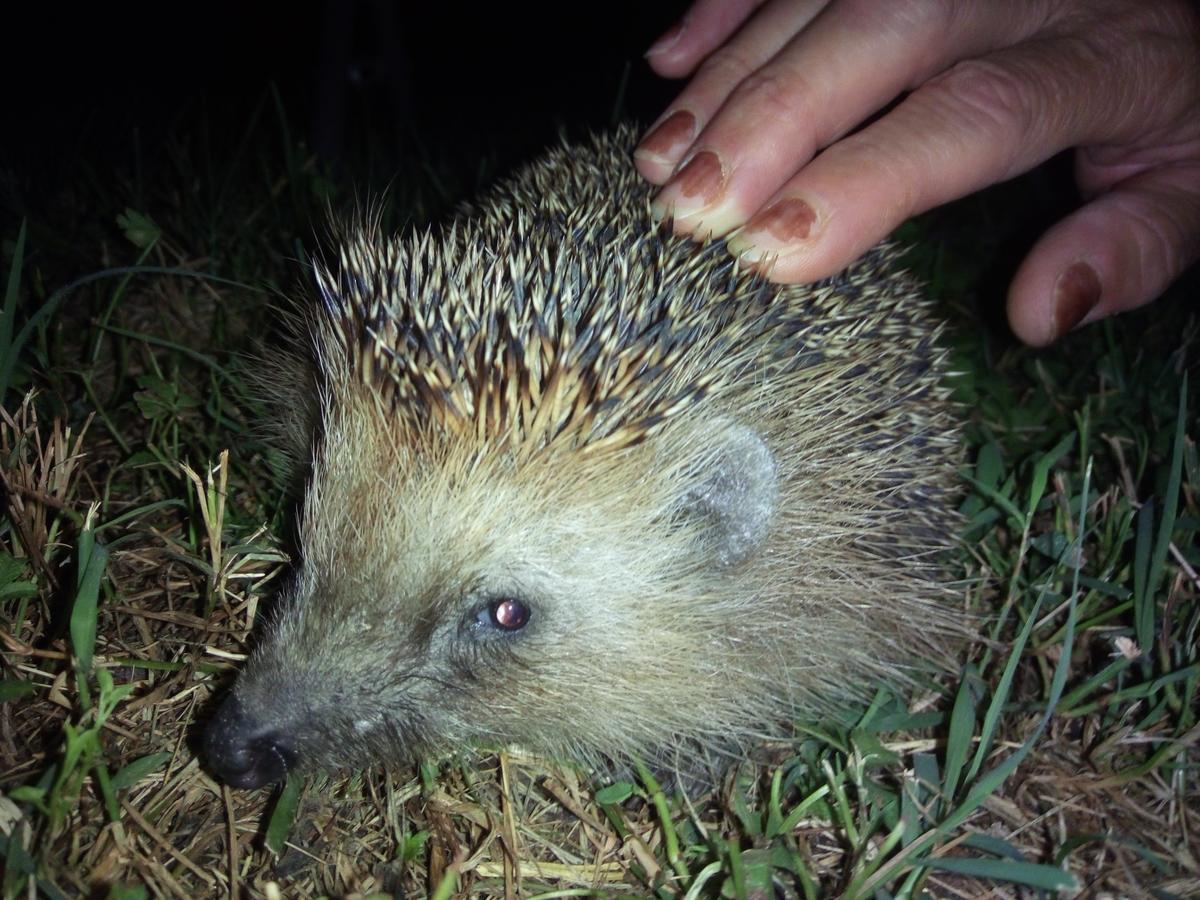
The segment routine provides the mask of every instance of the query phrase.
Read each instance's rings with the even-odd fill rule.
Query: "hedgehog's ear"
[[[768,535],[778,502],[778,477],[775,457],[761,436],[751,428],[733,424],[717,430],[718,440],[704,455],[695,478],[683,498],[684,515],[690,521],[704,523],[706,550],[720,567],[733,566],[752,556]]]

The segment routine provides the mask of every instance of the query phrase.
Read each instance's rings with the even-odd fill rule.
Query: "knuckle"
[[[982,125],[994,134],[1025,134],[1035,126],[1038,103],[1030,81],[1011,69],[987,59],[969,59],[961,61],[926,84],[927,100],[945,105],[953,115],[977,127]]]
[[[807,109],[808,86],[804,78],[796,73],[776,65],[752,73],[742,80],[734,92],[735,101],[761,115],[792,119],[805,116]]]
[[[698,68],[698,76],[703,78],[707,82],[714,82],[729,85],[737,84],[753,72],[754,67],[737,51],[727,46],[715,51],[706,58]]]
[[[1139,238],[1135,241],[1140,250],[1141,264],[1146,276],[1157,275],[1161,281],[1164,275],[1173,277],[1181,272],[1195,259],[1200,247],[1200,232],[1194,210],[1180,204],[1175,196],[1145,196],[1131,195],[1118,205]]]
[[[1160,276],[1164,272],[1176,273],[1182,266],[1183,232],[1178,223],[1170,218],[1152,212],[1140,204],[1127,204],[1124,213],[1135,236],[1135,245],[1139,251],[1139,266],[1143,280],[1152,280],[1148,277],[1152,272]]]
[[[959,21],[973,12],[972,8],[973,4],[964,4],[955,0],[914,0],[902,6],[904,21],[924,31],[935,31],[939,33],[946,33]]]
[[[1114,310],[1136,305],[1157,294],[1195,259],[1200,250],[1200,224],[1194,214],[1198,211],[1181,207],[1166,183],[1143,184],[1137,189],[1118,190],[1085,209],[1083,215],[1091,214],[1093,229],[1100,241],[1111,246],[1113,254],[1122,261],[1118,271],[1117,292],[1112,299]]]
[[[842,139],[829,152],[838,154],[846,171],[859,172],[862,178],[869,178],[874,190],[873,201],[879,214],[894,225],[921,210],[928,173],[913,156],[902,147],[883,143],[870,128]]]

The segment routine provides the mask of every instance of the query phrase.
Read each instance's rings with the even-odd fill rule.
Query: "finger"
[[[741,81],[767,62],[827,4],[830,0],[798,0],[798,2],[775,2],[764,7],[731,39],[714,52],[706,53],[704,62],[693,79],[650,129],[635,153],[635,162],[640,173],[653,184],[662,184],[670,178],[679,162],[696,137]]]
[[[920,2],[844,3],[829,6],[776,57],[734,87],[725,104],[687,152],[684,164],[656,198],[655,213],[673,216],[677,229],[700,236],[721,235],[740,225],[821,149],[841,137],[908,87],[919,84],[957,61],[1021,40],[1037,23],[1028,15],[1028,5],[977,4],[969,15],[957,14],[951,5]]]
[[[701,60],[727,40],[754,12],[765,0],[697,0],[647,51],[645,56],[652,69],[662,77],[679,78],[690,74]]]
[[[1008,317],[1014,333],[1024,342],[1037,346],[1048,344],[1077,326],[1151,302],[1189,265],[1200,258],[1200,162],[1172,164],[1147,171],[1125,181],[1057,224],[1041,238],[1019,268],[1008,293]]]
[[[1075,42],[1042,40],[960,63],[922,86],[879,121],[833,145],[789,181],[729,242],[730,249],[748,262],[769,267],[772,281],[809,281],[835,274],[910,216],[1021,173],[1068,146],[1100,139],[1109,117],[1109,86],[1095,78],[1095,60],[1080,58],[1089,51]]]

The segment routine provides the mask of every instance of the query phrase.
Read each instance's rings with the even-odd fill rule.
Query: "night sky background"
[[[198,129],[216,156],[233,149],[256,114],[280,121],[277,98],[293,138],[318,151],[337,179],[360,189],[395,176],[389,165],[417,148],[424,157],[451,166],[470,165],[485,152],[496,153],[502,166],[530,156],[564,129],[571,135],[605,127],[616,116],[651,121],[680,87],[652,75],[641,54],[686,6],[682,3],[560,4],[391,3],[386,0],[311,0],[304,2],[93,4],[66,9],[54,4],[5,11],[0,63],[7,88],[0,153],[6,214],[37,211],[45,197],[84,166],[95,172],[136,170],[152,181],[166,141]]]

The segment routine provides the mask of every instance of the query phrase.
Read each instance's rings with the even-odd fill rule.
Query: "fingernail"
[[[1072,264],[1060,275],[1055,285],[1053,307],[1054,338],[1056,338],[1075,328],[1098,304],[1101,298],[1101,284],[1095,270],[1083,261]]]
[[[667,52],[677,44],[684,32],[687,20],[683,19],[673,25],[657,39],[645,53],[645,58]]]
[[[669,163],[672,152],[686,146],[695,137],[697,121],[694,114],[686,110],[678,110],[664,120],[641,140],[635,151],[635,155],[652,156],[658,161]]]
[[[681,204],[677,203],[677,207],[693,211],[710,205],[720,197],[723,189],[725,177],[719,157],[713,151],[701,151],[694,156],[674,177],[667,187],[674,188],[680,198],[691,202]]]
[[[791,244],[808,238],[816,219],[816,213],[809,204],[798,198],[785,198],[754,215],[745,226],[744,232],[764,232],[782,244]]]
[[[782,251],[790,250],[796,243],[806,240],[812,232],[816,219],[816,213],[808,203],[798,198],[784,198],[758,213],[727,240],[727,247],[741,262],[753,267],[766,262],[773,264]]]

